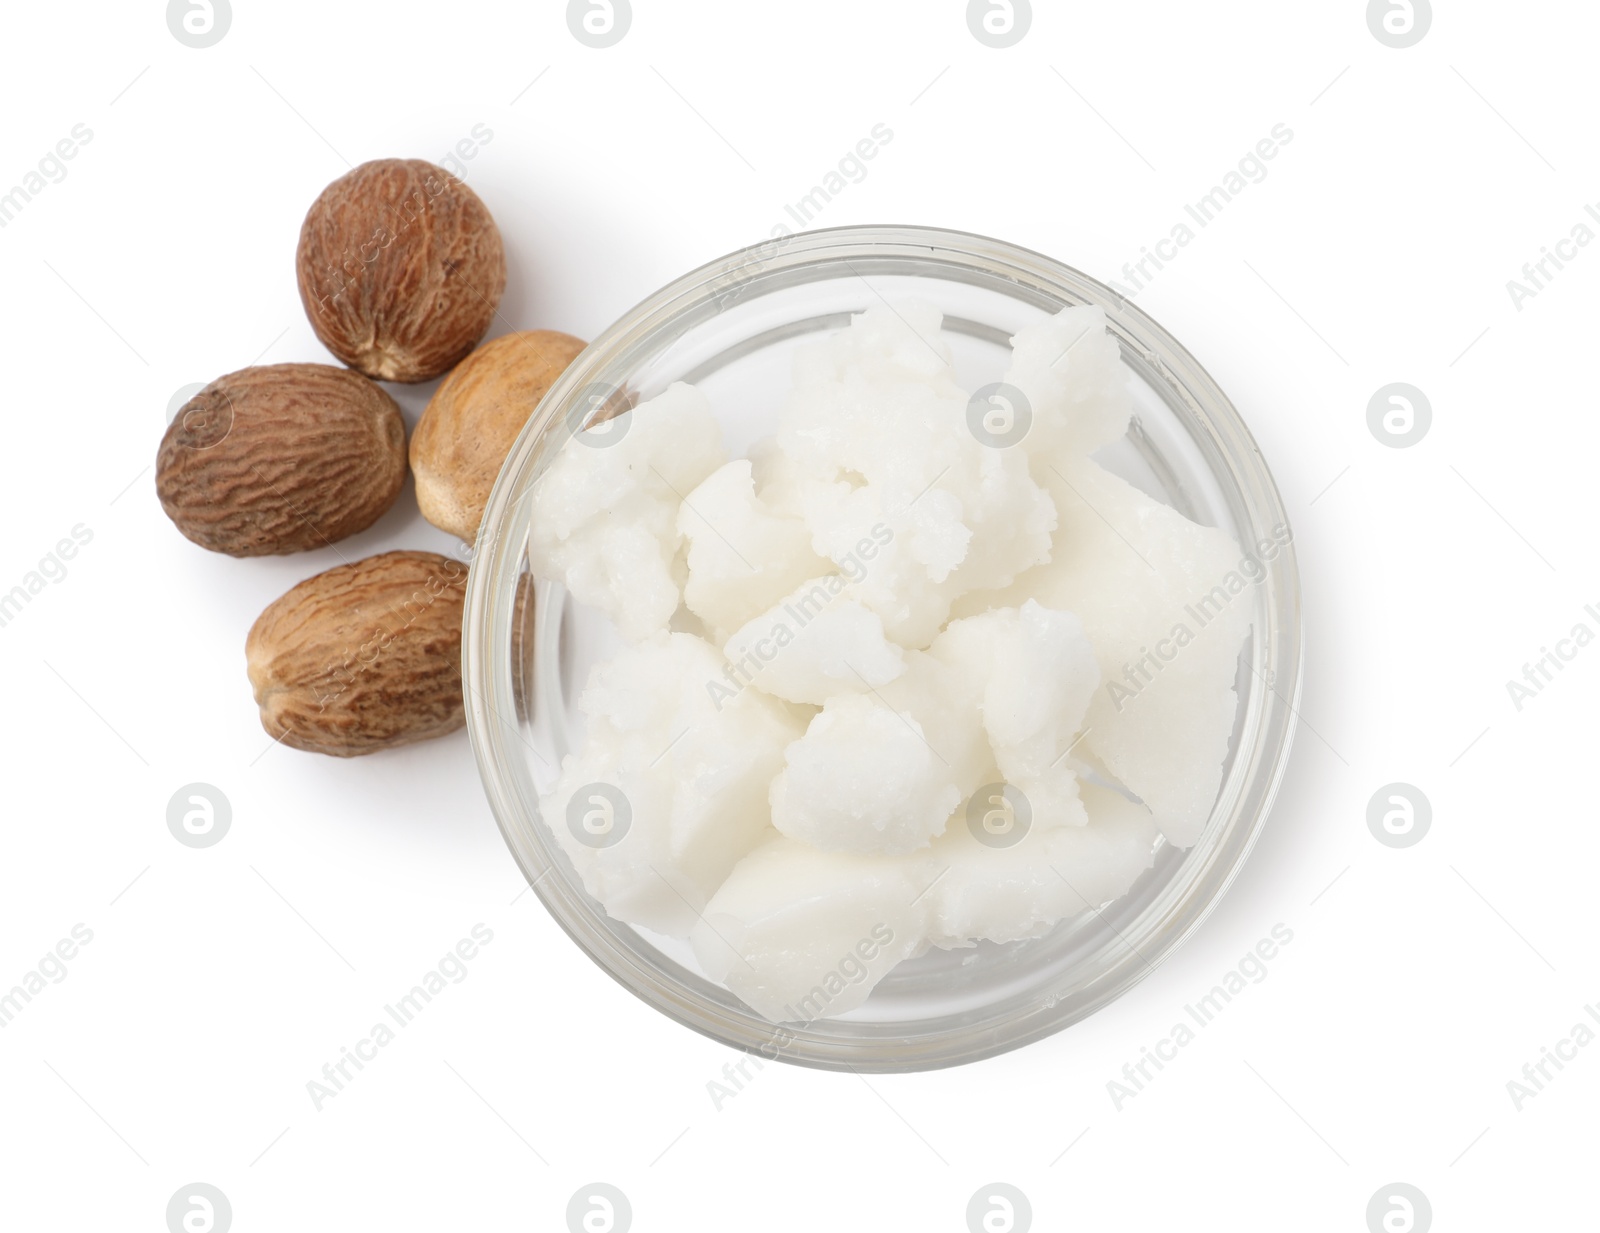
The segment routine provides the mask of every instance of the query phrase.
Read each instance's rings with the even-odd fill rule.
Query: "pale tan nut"
[[[483,201],[465,184],[438,167],[421,160],[387,159],[364,163],[328,186],[311,206],[301,229],[296,260],[299,291],[314,330],[333,355],[372,378],[408,383],[427,381],[445,372],[469,354],[491,325],[506,282],[506,261],[500,233]]]
[[[327,365],[296,363],[243,369],[215,380],[182,407],[163,436],[156,463],[156,487],[163,509],[186,538],[208,549],[239,557],[290,553],[323,547],[370,527],[395,503],[406,474],[405,426],[400,410],[388,393],[356,372]]]
[[[461,728],[465,721],[460,660],[467,567],[449,558],[429,552],[395,551],[343,565],[303,581],[268,607],[255,622],[246,641],[248,671],[265,732],[292,748],[344,757],[355,756],[437,737]]]
[[[538,330],[504,336],[482,346],[456,367],[434,394],[414,431],[409,451],[419,505],[427,521],[471,544],[475,539],[492,486],[519,432],[552,384],[586,346],[583,341],[561,332]]]

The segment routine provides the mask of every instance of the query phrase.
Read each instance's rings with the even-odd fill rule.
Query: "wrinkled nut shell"
[[[438,167],[421,160],[386,159],[363,164],[329,185],[313,204],[302,226],[297,253],[297,276],[301,298],[318,338],[341,360],[373,378],[412,384],[443,374],[470,353],[490,326],[507,280],[502,238],[486,206],[468,186]]]
[[[293,748],[343,757],[355,756],[445,735],[465,723],[460,658],[466,566],[432,552],[397,551],[343,565],[305,580],[268,607],[254,623],[246,644],[248,670],[265,732]]]
[[[475,351],[455,369],[434,394],[414,431],[410,449],[419,505],[427,521],[469,543],[475,540],[493,484],[518,434],[552,384],[586,346],[582,340],[554,331],[530,331],[497,338]]]
[[[355,372],[326,365],[296,363],[250,368],[218,378],[182,407],[162,438],[156,465],[157,494],[164,510],[185,537],[207,549],[239,557],[291,553],[325,546],[369,527],[395,503],[406,472],[405,427],[399,407],[384,390]]]

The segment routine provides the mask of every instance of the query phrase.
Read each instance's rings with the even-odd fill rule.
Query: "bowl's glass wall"
[[[1252,632],[1240,658],[1238,717],[1221,793],[1202,841],[1185,853],[1161,844],[1154,865],[1124,897],[1032,941],[926,953],[892,971],[860,1009],[840,1017],[775,1028],[700,974],[687,945],[616,922],[591,900],[538,815],[538,792],[552,782],[561,757],[584,739],[576,701],[590,668],[617,649],[609,623],[573,604],[559,584],[531,577],[526,556],[528,487],[563,444],[577,394],[596,383],[624,389],[629,400],[653,397],[674,380],[692,381],[708,395],[733,455],[769,433],[789,387],[792,349],[871,306],[916,297],[940,306],[960,381],[969,389],[1000,379],[1008,363],[1010,335],[1069,304],[1101,303],[1135,378],[1136,419],[1130,437],[1097,455],[1108,468],[1197,521],[1224,528],[1246,548],[1288,523],[1265,465],[1227,400],[1194,361],[1149,319],[1096,282],[1037,255],[976,236],[902,228],[851,228],[796,237],[781,249],[748,250],[680,280],[637,308],[586,351],[545,399],[505,465],[486,515],[470,589],[465,660],[471,729],[489,796],[512,851],[550,911],[603,968],[665,1013],[731,1044],[814,1065],[895,1071],[953,1064],[1014,1047],[1082,1018],[1144,976],[1196,923],[1237,871],[1264,817],[1288,751],[1300,666],[1298,588],[1292,544],[1251,591]]]

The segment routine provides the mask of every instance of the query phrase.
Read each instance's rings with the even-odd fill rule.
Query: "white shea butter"
[[[869,691],[899,677],[905,671],[903,648],[887,640],[880,617],[847,594],[848,584],[841,575],[809,579],[772,608],[733,633],[724,647],[731,679],[751,684],[789,702],[822,705],[838,695]]]
[[[560,580],[578,601],[606,613],[629,640],[640,640],[665,627],[680,603],[684,575],[678,515],[682,498],[725,461],[720,430],[702,393],[681,383],[620,416],[605,434],[574,434],[533,487],[529,557],[535,576]]]
[[[829,571],[829,564],[810,550],[811,533],[802,518],[771,509],[755,495],[749,459],[734,459],[709,475],[685,497],[677,515],[677,528],[687,544],[687,579],[684,589],[684,604],[711,629],[727,632],[737,629],[780,600],[803,580]]]
[[[1079,789],[1086,812],[1085,825],[1048,827],[1035,824],[1012,846],[986,846],[965,826],[954,827],[933,845],[929,857],[931,897],[929,939],[942,949],[969,946],[979,939],[1002,943],[1041,935],[1057,922],[1120,897],[1152,862],[1156,829],[1147,809],[1106,788],[1083,783]]]
[[[1133,405],[1118,347],[1099,308],[1071,308],[1019,331],[1004,379],[1010,413],[1024,409],[1026,432],[1006,441],[957,377],[937,307],[914,302],[868,308],[843,329],[796,349],[792,387],[769,437],[730,461],[706,397],[682,383],[637,406],[604,448],[574,437],[533,487],[530,555],[535,573],[611,619],[627,646],[592,672],[578,702],[587,730],[541,801],[544,818],[593,897],[615,918],[689,941],[702,969],[771,1021],[806,1022],[853,1011],[896,964],[929,950],[1021,942],[1124,895],[1151,864],[1158,841],[1187,848],[1201,836],[1217,797],[1236,710],[1234,683],[1260,565],[1222,531],[1197,525],[1104,469],[1091,455],[1126,434]]]
[[[596,668],[578,702],[589,728],[581,753],[565,758],[559,780],[541,799],[542,815],[583,879],[586,889],[618,917],[673,936],[687,936],[701,909],[739,859],[769,833],[768,791],[783,764],[784,749],[801,735],[803,724],[782,704],[752,689],[718,707],[708,696],[704,685],[721,667],[717,650],[694,635],[659,633]]]
[[[892,858],[851,853],[825,853],[792,839],[778,838],[756,849],[739,863],[712,899],[692,935],[695,954],[708,976],[725,984],[758,1013],[775,1022],[805,1022],[842,1014],[861,1005],[876,983],[896,964],[924,948],[929,918],[927,897],[918,902],[920,864]]]
[[[945,761],[931,746],[915,718],[897,712],[874,696],[848,693],[831,700],[811,721],[803,737],[786,750],[785,765],[771,789],[772,823],[779,832],[824,851],[853,851],[900,855],[925,847],[942,829],[962,796]]]

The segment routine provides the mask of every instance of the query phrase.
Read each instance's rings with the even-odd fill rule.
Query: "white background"
[[[1519,713],[1504,685],[1600,601],[1593,549],[1595,246],[1517,310],[1505,285],[1600,202],[1592,66],[1600,13],[1586,5],[1444,4],[1421,43],[1394,51],[1370,34],[1362,3],[1042,4],[1015,48],[981,46],[956,0],[817,0],[803,5],[637,0],[628,36],[606,51],[579,44],[559,3],[237,0],[227,37],[199,51],[170,35],[161,2],[6,7],[0,191],[19,182],[79,122],[94,138],[0,233],[0,321],[8,380],[0,503],[0,592],[18,583],[78,523],[94,538],[0,635],[5,774],[0,879],[0,988],[10,987],[80,921],[95,938],[0,1035],[0,1203],[14,1228],[162,1230],[169,1196],[196,1180],[225,1191],[238,1229],[559,1229],[574,1190],[599,1179],[628,1193],[637,1230],[961,1229],[974,1190],[1004,1180],[1031,1196],[1035,1228],[1365,1229],[1368,1198],[1395,1180],[1423,1189],[1440,1230],[1564,1227],[1591,1203],[1600,1048],[1588,1047],[1518,1112],[1505,1086],[1596,1003],[1595,697],[1600,649],[1587,649]],[[482,798],[466,735],[346,763],[272,746],[258,725],[241,654],[249,622],[291,583],[338,562],[333,551],[240,562],[193,547],[162,516],[149,471],[174,392],[256,361],[325,360],[296,297],[292,254],[305,207],[347,165],[386,155],[437,159],[480,123],[493,132],[466,172],[505,232],[511,275],[496,332],[546,326],[590,337],[669,278],[756,240],[879,122],[894,139],[816,223],[906,222],[975,230],[1035,248],[1110,280],[1281,122],[1294,141],[1136,300],[1190,348],[1235,400],[1279,478],[1301,553],[1309,657],[1303,724],[1274,818],[1235,887],[1192,941],[1115,1006],[1046,1042],[947,1073],[869,1079],[769,1065],[719,1111],[706,1088],[737,1055],[651,1012],[582,957],[523,886]],[[319,1113],[304,1086],[479,921],[495,938],[448,991]],[[1295,938],[1249,990],[1119,1112],[1105,1086],[1280,921]],[[1415,848],[1389,850],[1367,831],[1367,800],[1391,780],[1413,783],[1433,802],[1433,828]],[[192,851],[167,831],[167,801],[194,780],[216,785],[232,801],[233,827],[217,847]],[[1420,445],[1393,450],[1367,430],[1367,399],[1394,380],[1425,390],[1435,419]],[[410,492],[342,555],[454,544],[420,520]],[[396,390],[413,422],[433,387]]]

